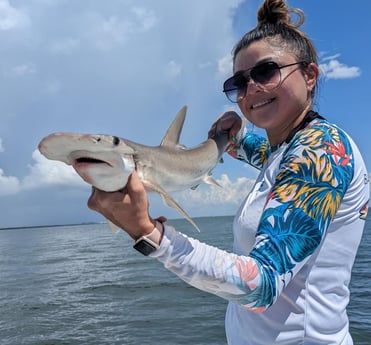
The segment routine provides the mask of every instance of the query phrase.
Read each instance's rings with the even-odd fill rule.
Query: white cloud
[[[0,0],[0,29],[5,31],[18,28],[22,28],[28,25],[29,21],[28,15],[22,10],[11,6],[8,0]]]
[[[169,62],[166,69],[166,72],[171,79],[175,78],[181,74],[182,70],[182,65],[173,60]]]
[[[105,50],[109,50],[121,45],[129,39],[133,35],[137,33],[143,33],[152,29],[156,24],[157,20],[154,11],[146,8],[142,8],[134,7],[127,13],[120,15],[113,14],[115,15],[105,16],[97,13],[90,15],[90,27],[84,29],[89,32],[90,39],[93,44],[100,49]]]
[[[83,181],[77,174],[72,167],[58,161],[53,161],[49,160],[42,156],[38,150],[35,150],[32,155],[34,162],[33,164],[29,166],[30,170],[30,174],[23,179],[21,185],[23,189],[32,189],[39,188],[46,185],[59,185],[80,186],[84,186],[86,185]]]
[[[62,185],[65,186],[86,187],[86,183],[81,179],[71,166],[69,166],[62,162],[49,160],[42,156],[38,150],[35,150],[32,155],[34,162],[29,167],[29,174],[22,179],[14,176],[7,176],[1,168],[0,171],[0,196],[7,195],[16,194],[23,191],[34,189],[38,189],[47,186],[58,186]]]
[[[205,69],[213,66],[213,63],[210,61],[205,61],[207,62],[203,62],[199,63],[198,67],[201,69]]]
[[[84,186],[85,184],[79,176],[75,172],[72,167],[60,162],[50,161],[45,158],[37,151],[32,154],[35,161],[34,165],[30,165],[30,174],[22,180],[14,176],[6,176],[3,170],[0,168],[0,196],[15,194],[25,190],[35,189],[43,187],[47,185],[59,185],[80,186]]]
[[[255,180],[244,177],[240,177],[233,181],[226,174],[222,174],[219,180],[215,180],[222,186],[220,187],[212,185],[194,190],[188,190],[181,193],[179,200],[182,200],[182,204],[191,206],[198,205],[216,206],[219,205],[238,205],[249,192]]]
[[[51,44],[50,50],[52,53],[59,54],[68,55],[72,53],[79,47],[80,43],[79,39],[67,37],[60,40],[56,41]]]
[[[336,59],[340,57],[342,55],[340,54],[336,54],[331,56],[327,56],[326,58],[325,54],[326,54],[324,51],[323,53],[319,53],[319,54],[321,61],[327,61]]]
[[[55,95],[59,93],[62,88],[61,82],[55,79],[53,80],[49,80],[44,82],[42,91],[46,94],[49,95]]]
[[[224,79],[232,75],[233,66],[232,55],[230,54],[225,56],[218,61],[218,74]]]
[[[157,19],[154,11],[149,9],[143,8],[135,7],[132,9],[132,13],[134,13],[136,17],[136,19],[132,26],[132,30],[147,31],[151,29],[156,25]]]
[[[347,79],[359,77],[361,74],[361,68],[353,66],[348,66],[338,61],[338,60],[334,58],[339,56],[338,54],[332,58],[324,58],[323,61],[328,61],[328,62],[320,64],[319,67],[325,78],[330,79]]]
[[[17,177],[11,176],[6,176],[3,171],[4,170],[0,169],[0,196],[10,195],[18,193],[21,190],[20,183]]]
[[[36,70],[35,68],[32,64],[28,64],[24,63],[26,64],[21,64],[14,67],[13,68],[12,70],[12,74],[18,77],[22,77],[23,76],[32,74],[36,73]]]
[[[0,168],[0,196],[16,194],[20,191],[20,183],[17,177],[11,176],[6,176],[3,170],[3,169]],[[0,137],[0,152],[4,152],[4,148],[2,143],[2,139]]]

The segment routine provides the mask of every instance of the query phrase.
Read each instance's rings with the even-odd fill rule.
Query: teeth
[[[252,105],[251,108],[252,109],[254,109],[262,106],[272,102],[274,100],[272,99],[268,99],[270,100],[266,100]]]

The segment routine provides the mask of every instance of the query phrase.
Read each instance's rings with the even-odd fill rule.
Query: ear
[[[319,67],[314,63],[310,63],[307,67],[304,73],[305,78],[308,90],[308,91],[312,92],[312,91],[316,85],[319,74]]]

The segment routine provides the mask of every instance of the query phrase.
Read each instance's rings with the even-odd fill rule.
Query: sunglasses
[[[275,89],[282,83],[281,78],[281,69],[291,66],[298,65],[308,65],[308,62],[302,61],[281,66],[279,66],[276,62],[268,61],[257,65],[249,69],[237,72],[235,75],[225,81],[223,85],[223,91],[231,102],[236,103],[245,97],[248,85],[252,80],[261,90],[268,91]]]

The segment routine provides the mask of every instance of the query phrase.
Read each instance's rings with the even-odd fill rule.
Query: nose
[[[253,94],[257,92],[261,91],[261,89],[260,87],[254,80],[250,79],[247,84],[246,89],[246,95]]]
[[[246,84],[246,87],[244,91],[239,94],[237,98],[237,102],[240,102],[247,98],[248,98],[248,96],[256,93],[261,91],[261,87],[254,81],[253,80],[249,80]]]

